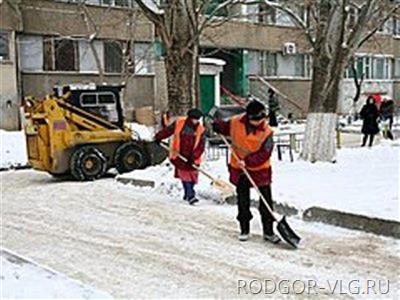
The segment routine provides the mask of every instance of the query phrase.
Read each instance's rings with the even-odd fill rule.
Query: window
[[[249,74],[251,75],[258,74],[256,75],[275,77],[290,77],[309,78],[311,73],[311,58],[308,54],[285,55],[281,53],[274,53],[266,51],[249,51]]]
[[[98,95],[98,101],[99,105],[106,104],[115,104],[115,98],[113,94],[107,94],[103,93]]]
[[[135,43],[134,46],[134,50],[133,48],[134,53],[133,55],[135,63],[135,73],[140,74],[146,74],[153,73],[154,53],[153,49],[153,45],[149,43]]]
[[[93,93],[87,92],[89,93],[82,93],[79,98],[81,106],[85,108],[88,111],[96,115],[100,116],[106,120],[110,122],[118,122],[118,113],[117,109],[116,96],[111,92],[101,92]]]
[[[77,48],[77,44],[75,41],[64,39],[59,40],[55,40],[54,44],[55,64],[55,71],[78,71],[76,60]]]
[[[133,7],[134,3],[134,0],[85,0],[85,4],[92,5],[112,6],[129,7]],[[60,2],[78,3],[81,0],[56,0]]]
[[[43,43],[43,58],[44,64],[43,69],[49,71],[78,71],[79,62],[78,55],[78,45],[76,41],[68,39],[61,39],[49,37],[45,37]]]
[[[225,1],[221,0],[210,0],[209,3],[206,4],[204,10],[205,10],[204,14],[206,15],[210,15],[218,6],[219,5]],[[226,6],[225,7],[215,12],[214,16],[220,17],[224,17],[228,16],[228,10]]]
[[[274,9],[263,3],[259,4],[259,22],[262,23],[272,25],[276,25],[294,27],[297,25],[290,16],[283,11]],[[288,3],[287,7],[291,10],[304,21],[306,18],[306,11],[304,7],[298,4]],[[279,2],[279,0],[273,0],[273,2]]]
[[[378,30],[378,33],[385,34],[392,34],[393,32],[393,19],[389,18]]]
[[[99,68],[96,62],[95,56],[91,46],[90,46],[89,42],[85,41],[79,41],[79,70],[82,72],[99,72]],[[96,40],[92,42],[96,53],[100,61],[100,64],[101,68],[104,68],[103,64],[104,50],[103,42]]]
[[[97,104],[97,99],[96,94],[82,94],[81,97],[81,103],[82,107],[91,106],[96,106]]]
[[[392,79],[392,58],[385,56],[360,56],[355,60],[354,65],[357,71],[357,76],[360,77],[363,73],[365,79]],[[348,67],[345,73],[345,78],[355,78],[351,67]]]
[[[20,64],[22,71],[43,71],[43,38],[40,36],[36,36],[24,35],[19,37],[18,42],[19,48],[19,52]]]
[[[261,3],[259,6],[259,18],[258,20],[260,23],[272,25],[276,23],[276,10],[268,6],[264,3]]]
[[[396,58],[395,60],[394,73],[394,78],[399,79],[400,77],[400,58]]]
[[[248,74],[246,75],[261,75],[260,60],[260,51],[257,51],[249,50],[249,61],[248,70],[247,68]]]
[[[261,52],[261,71],[262,75],[269,76],[276,76],[277,74],[277,54],[266,51],[262,51],[264,52]]]
[[[400,36],[400,19],[394,19],[393,22],[393,34],[396,36]]]
[[[285,77],[309,77],[310,72],[309,70],[310,64],[308,55],[303,54],[289,55],[282,55],[280,52],[277,56],[277,71],[275,75]]]
[[[5,61],[10,59],[9,44],[9,33],[5,31],[1,30],[0,31],[0,61]]]
[[[105,72],[110,73],[121,73],[122,71],[123,58],[122,43],[117,41],[108,41],[104,42],[104,60]]]
[[[115,94],[108,92],[101,92],[99,93],[82,93],[80,96],[80,103],[82,107],[97,106],[112,104],[112,105],[116,104]]]

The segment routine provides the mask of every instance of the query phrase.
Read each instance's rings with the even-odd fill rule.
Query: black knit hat
[[[198,109],[196,108],[192,108],[194,109],[190,109],[187,114],[188,117],[193,119],[197,119],[197,120],[203,117],[203,113]]]
[[[266,117],[266,109],[264,105],[260,102],[256,100],[252,100],[246,107],[246,114],[248,115],[249,119],[261,119],[265,117]]]

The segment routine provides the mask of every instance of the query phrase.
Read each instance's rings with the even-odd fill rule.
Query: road
[[[111,177],[93,182],[77,182],[55,179],[44,173],[28,170],[1,172],[2,193],[1,204],[2,227],[1,238],[3,246],[63,273],[75,279],[118,297],[233,297],[254,295],[265,296],[265,290],[260,293],[256,282],[263,288],[267,282],[267,292],[272,294],[275,284],[276,290],[274,296],[293,298],[298,293],[311,298],[331,297],[331,288],[335,287],[335,297],[341,297],[338,283],[342,285],[342,291],[353,292],[344,297],[357,298],[373,280],[389,281],[389,294],[384,296],[392,298],[399,292],[399,270],[400,260],[398,240],[299,220],[291,218],[289,222],[303,239],[301,246],[298,250],[291,250],[283,245],[276,246],[262,242],[258,214],[254,212],[255,217],[252,223],[252,237],[247,243],[237,241],[236,207],[204,201],[197,207],[191,207],[179,199],[147,189],[139,189],[118,183]],[[316,287],[303,291],[311,283],[316,283]],[[375,292],[387,292],[383,288],[379,291],[375,285]],[[287,284],[277,285],[288,279]],[[368,295],[373,296],[371,288]]]

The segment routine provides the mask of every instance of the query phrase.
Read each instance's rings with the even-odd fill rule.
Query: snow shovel
[[[252,178],[246,168],[242,167],[242,170],[252,185],[255,189],[267,208],[273,218],[277,223],[277,228],[279,233],[284,240],[290,245],[296,249],[301,239],[290,227],[286,220],[286,216],[283,216],[279,222],[277,217],[274,213],[272,209],[267,202]],[[221,134],[219,134],[222,139],[226,145],[232,152],[236,159],[240,160],[230,144],[227,140],[226,137]]]
[[[228,198],[234,196],[235,192],[234,188],[231,184],[220,179],[214,178],[211,174],[194,164],[192,164],[193,169],[194,168],[211,180],[213,186],[222,192],[223,196],[223,203]],[[160,146],[167,150],[169,150],[169,146],[163,143],[160,143]],[[184,162],[188,162],[188,161],[185,157],[178,153],[178,157],[184,161]]]

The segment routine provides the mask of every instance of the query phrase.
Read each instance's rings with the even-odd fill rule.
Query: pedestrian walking
[[[392,128],[393,124],[394,108],[394,101],[390,99],[384,99],[381,104],[380,109],[380,116],[383,123],[383,136],[392,140],[393,140]]]
[[[269,96],[268,96],[269,116],[269,125],[273,127],[277,127],[278,125],[277,116],[276,116],[280,108],[277,94],[275,92],[272,88],[269,88],[268,92]]]
[[[366,103],[362,108],[360,112],[360,116],[363,121],[362,130],[363,138],[361,147],[365,147],[367,140],[369,137],[369,148],[373,145],[374,138],[377,133],[379,133],[378,120],[379,116],[379,112],[373,97],[369,96],[367,99]]]

